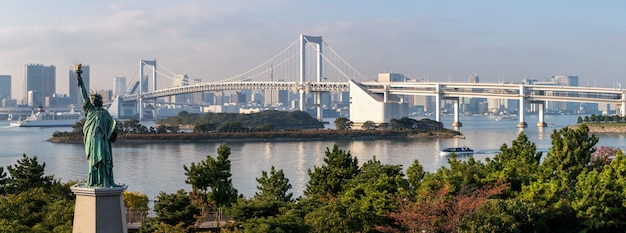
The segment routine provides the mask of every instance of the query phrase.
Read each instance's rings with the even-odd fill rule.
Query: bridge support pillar
[[[539,119],[536,125],[536,126],[540,128],[544,127],[548,126],[547,125],[544,120],[544,113],[545,105],[545,101],[538,101],[533,103],[536,103],[538,106],[538,117]]]
[[[459,98],[455,98],[454,101],[454,105],[453,103],[454,109],[454,120],[452,123],[452,127],[462,127],[462,123],[459,120],[459,108],[460,100]]]
[[[441,122],[440,115],[442,114],[440,113],[441,109],[440,105],[441,103],[441,84],[436,84],[436,88],[435,105],[435,117],[437,122]]]
[[[626,92],[624,93],[622,93],[622,106],[621,106],[619,111],[620,111],[621,116],[624,117],[626,116]]]
[[[141,95],[140,93],[138,98],[136,110],[137,110],[138,116],[140,121],[143,120],[143,99]]]
[[[519,117],[519,121],[517,125],[518,128],[526,128],[527,126],[527,122],[526,124],[524,115],[525,111],[525,104],[524,106],[525,99],[524,97],[526,93],[525,91],[525,87],[522,85],[520,88],[519,108],[518,113]]]
[[[320,122],[321,121],[323,120],[322,107],[322,92],[316,92],[315,94],[316,100],[317,114],[317,118]]]
[[[300,111],[304,112],[305,111],[305,107],[304,109],[306,99],[305,92],[304,90],[299,90],[299,107]]]

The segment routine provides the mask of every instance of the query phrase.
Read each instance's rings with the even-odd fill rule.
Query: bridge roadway
[[[361,82],[356,84],[372,93],[400,95],[436,96],[436,109],[440,109],[441,99],[450,99],[455,100],[455,120],[452,126],[462,126],[458,120],[458,98],[463,97],[512,99],[520,100],[520,109],[524,109],[524,102],[539,104],[540,118],[537,126],[541,127],[545,126],[543,119],[543,111],[546,101],[556,101],[602,103],[610,103],[619,105],[619,114],[623,116],[626,112],[626,91],[621,89],[607,88],[537,85],[493,83],[454,83],[418,82]],[[141,99],[153,99],[161,97],[198,92],[232,90],[288,90],[301,93],[330,92],[338,92],[349,91],[349,82],[225,82],[213,83],[209,82],[186,86],[174,87],[142,93]],[[121,101],[136,101],[140,98],[138,94],[121,96]],[[526,127],[522,110],[520,112],[518,127]],[[440,121],[440,112],[436,111],[436,120]]]

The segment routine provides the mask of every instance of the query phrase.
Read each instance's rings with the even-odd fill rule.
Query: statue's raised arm
[[[92,187],[118,187],[114,182],[113,172],[112,151],[111,144],[116,138],[115,128],[117,123],[103,107],[103,101],[102,96],[96,93],[89,96],[81,76],[82,72],[80,64],[76,66],[76,76],[83,100],[83,108],[85,112],[85,121],[83,127],[83,132],[86,156],[89,166],[89,174],[87,186]]]
[[[84,85],[84,82],[82,78],[82,64],[78,64],[75,71],[76,73],[76,77],[78,85],[80,89],[81,96],[83,101],[83,110],[87,113],[89,109],[93,108],[93,106],[90,101],[88,93]]]

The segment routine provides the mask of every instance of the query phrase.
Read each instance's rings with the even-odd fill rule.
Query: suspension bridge
[[[539,118],[538,127],[545,127],[543,116],[546,101],[561,101],[585,103],[603,103],[616,104],[619,115],[623,116],[626,112],[626,92],[620,88],[608,88],[487,83],[418,82],[405,80],[398,82],[388,80],[384,82],[368,80],[342,58],[319,36],[300,35],[298,39],[285,49],[261,64],[239,75],[212,82],[196,82],[173,72],[162,66],[158,66],[156,60],[139,60],[139,79],[129,94],[121,95],[115,98],[109,110],[114,115],[120,116],[122,112],[138,115],[143,120],[146,103],[155,102],[157,98],[202,92],[253,90],[287,90],[299,95],[298,103],[300,111],[304,111],[308,107],[316,107],[318,120],[322,118],[322,93],[335,92],[350,92],[350,120],[357,125],[367,121],[382,123],[394,118],[400,118],[407,115],[406,104],[403,96],[431,96],[435,98],[435,120],[440,121],[442,100],[452,100],[454,104],[454,121],[451,126],[462,127],[459,117],[459,98],[494,98],[519,100],[519,120],[518,127],[527,127],[523,111],[530,104],[538,106]],[[172,80],[172,86],[157,88],[157,75]],[[151,81],[144,73],[145,65],[152,69]],[[307,95],[313,95],[313,103],[307,103]],[[169,75],[162,72],[157,67],[167,71]]]

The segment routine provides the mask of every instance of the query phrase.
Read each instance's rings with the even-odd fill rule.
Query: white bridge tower
[[[317,69],[316,81],[321,83],[322,79],[322,45],[323,41],[321,36],[310,36],[301,34],[300,37],[300,83],[302,87],[304,87],[306,74],[306,64],[305,60],[306,56],[305,52],[306,44],[311,43],[316,44],[317,58]],[[318,120],[322,120],[322,113],[321,100],[322,92],[315,92],[315,100],[317,108],[317,116]],[[305,89],[300,87],[299,92],[299,99],[300,97],[299,105],[300,111],[305,111],[305,101],[306,103]]]
[[[152,66],[153,70],[152,76],[153,76],[152,82],[153,86],[152,90],[155,91],[157,90],[157,63],[156,59],[152,60],[140,60],[139,63],[139,88],[138,95],[137,108],[139,115],[139,120],[143,119],[144,108],[143,103],[143,96],[142,96],[144,92],[148,92],[149,90],[148,85],[144,90],[144,82],[143,84],[144,76],[144,65],[147,65]]]

